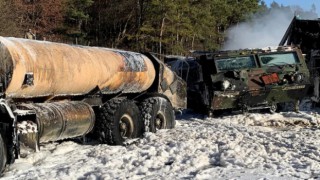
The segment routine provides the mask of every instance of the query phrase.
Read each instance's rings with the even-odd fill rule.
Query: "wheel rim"
[[[166,126],[166,120],[164,114],[162,112],[158,112],[155,119],[155,125],[156,129],[164,129]]]
[[[274,111],[275,113],[277,109],[277,105],[275,104],[271,104],[270,108],[270,112],[274,113]]]
[[[126,114],[124,115],[120,118],[119,126],[120,132],[122,138],[126,138],[131,137],[132,134],[134,130],[134,124],[131,116],[130,116]]]

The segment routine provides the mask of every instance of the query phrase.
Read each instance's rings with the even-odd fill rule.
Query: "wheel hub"
[[[156,129],[164,129],[166,125],[166,123],[165,118],[163,114],[159,112],[156,117],[155,122]]]
[[[161,127],[161,119],[157,118],[156,120],[156,124],[157,128],[160,127]]]
[[[131,137],[134,129],[134,126],[132,118],[127,114],[125,114],[120,118],[119,127],[121,135],[123,138],[127,138]]]
[[[273,103],[270,105],[270,109],[269,109],[271,113],[275,113],[277,109],[277,104]]]
[[[127,125],[125,123],[121,122],[120,125],[120,129],[122,130],[126,130],[127,129]]]

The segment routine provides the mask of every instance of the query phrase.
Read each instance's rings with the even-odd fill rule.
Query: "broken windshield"
[[[291,53],[277,54],[269,54],[261,55],[259,56],[261,61],[261,65],[264,66],[269,66],[286,65],[291,65],[300,63],[298,58],[296,54],[297,53],[292,52]]]
[[[216,66],[218,71],[227,71],[241,69],[255,68],[256,67],[256,63],[254,57],[252,56],[242,56],[238,57],[234,57],[220,58],[215,61],[216,62]]]

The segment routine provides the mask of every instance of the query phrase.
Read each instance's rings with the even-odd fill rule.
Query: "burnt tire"
[[[1,175],[4,171],[7,163],[7,151],[6,146],[2,137],[2,135],[0,135],[0,173]]]
[[[98,137],[99,141],[102,143],[106,143],[112,145],[123,145],[127,139],[132,139],[137,138],[141,136],[143,132],[143,125],[141,119],[140,112],[138,107],[132,100],[122,99],[118,99],[113,99],[109,101],[103,106],[100,109],[97,115],[96,124],[96,128],[95,133]]]
[[[141,103],[140,108],[142,113],[142,117],[144,124],[144,128],[145,132],[155,132],[160,129],[171,129],[175,127],[175,117],[172,105],[171,104],[167,99],[160,97],[152,97],[146,99]]]

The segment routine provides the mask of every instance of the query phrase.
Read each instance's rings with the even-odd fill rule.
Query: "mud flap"
[[[33,151],[37,152],[40,150],[39,145],[39,134],[37,130],[37,124],[31,121],[24,121],[20,123],[18,123],[18,136],[20,144],[20,146],[23,146],[33,150]]]
[[[319,102],[319,82],[320,78],[319,77],[315,77],[314,80],[314,86],[313,97],[312,95],[311,100],[315,102]]]

